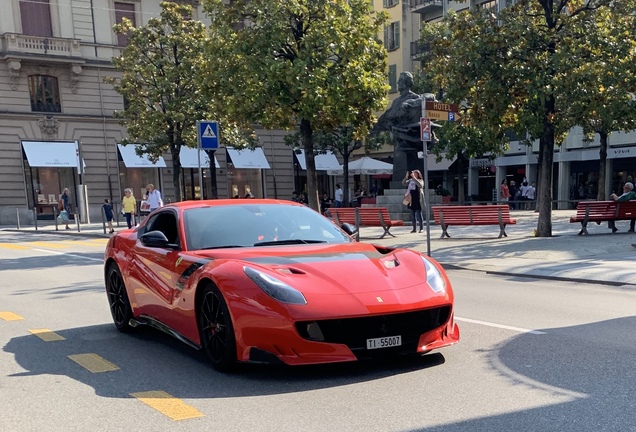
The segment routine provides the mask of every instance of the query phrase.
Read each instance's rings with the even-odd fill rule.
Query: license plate
[[[377,338],[367,339],[367,349],[371,350],[372,349],[377,349],[401,346],[402,344],[400,335],[396,336]]]

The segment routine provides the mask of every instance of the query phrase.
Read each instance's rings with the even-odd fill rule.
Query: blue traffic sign
[[[449,112],[448,115],[448,121],[453,122],[455,121],[455,113],[453,112]]]
[[[217,150],[219,147],[218,121],[197,121],[197,138],[201,149],[212,150]]]

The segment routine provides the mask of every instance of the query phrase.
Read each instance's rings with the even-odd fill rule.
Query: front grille
[[[389,349],[391,351],[415,351],[420,335],[441,326],[448,321],[451,309],[450,305],[442,307],[411,312],[352,318],[296,322],[296,327],[301,337],[309,340],[318,341],[313,330],[314,337],[310,336],[308,330],[310,324],[317,324],[323,336],[322,342],[345,344],[357,355],[356,351],[366,351],[366,339],[400,335],[402,339],[402,346]],[[371,351],[386,352],[386,348],[381,350],[369,350],[368,355]]]

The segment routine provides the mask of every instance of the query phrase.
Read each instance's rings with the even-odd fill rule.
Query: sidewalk
[[[627,232],[629,222],[617,222],[618,232],[613,235],[605,223],[588,225],[589,236],[578,236],[580,223],[569,223],[569,218],[575,214],[575,210],[555,210],[552,214],[552,238],[534,237],[538,216],[537,212],[512,210],[512,217],[517,218],[517,224],[508,226],[506,230],[509,237],[498,239],[499,226],[450,227],[448,231],[452,238],[440,239],[442,230],[434,224],[430,228],[431,239],[430,244],[431,256],[448,268],[459,268],[503,274],[587,282],[597,282],[614,285],[636,285],[636,249],[630,245],[636,242],[636,234]],[[377,240],[382,233],[382,228],[365,227],[361,228],[361,240],[387,246],[409,248],[427,253],[426,233],[410,233],[411,226],[391,228],[391,232],[397,236]],[[81,233],[76,229],[56,231],[54,225],[40,226],[38,233],[108,238],[100,224],[81,225]],[[35,233],[33,225],[18,230],[14,227],[1,227],[5,231]],[[114,229],[118,231],[124,229],[123,225]]]

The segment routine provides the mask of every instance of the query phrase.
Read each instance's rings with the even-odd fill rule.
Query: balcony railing
[[[443,8],[443,0],[410,0],[410,6],[411,12],[415,13],[424,14],[436,11]]]
[[[418,41],[413,41],[415,42],[410,42],[410,56],[412,60],[416,60],[424,53],[430,49],[429,45],[428,44],[424,44]]]
[[[33,36],[11,33],[6,33],[0,36],[0,53],[5,55],[9,54],[18,55],[24,54],[31,55],[35,55],[50,56],[62,58],[76,59],[82,57],[79,39],[71,39],[48,37]]]

